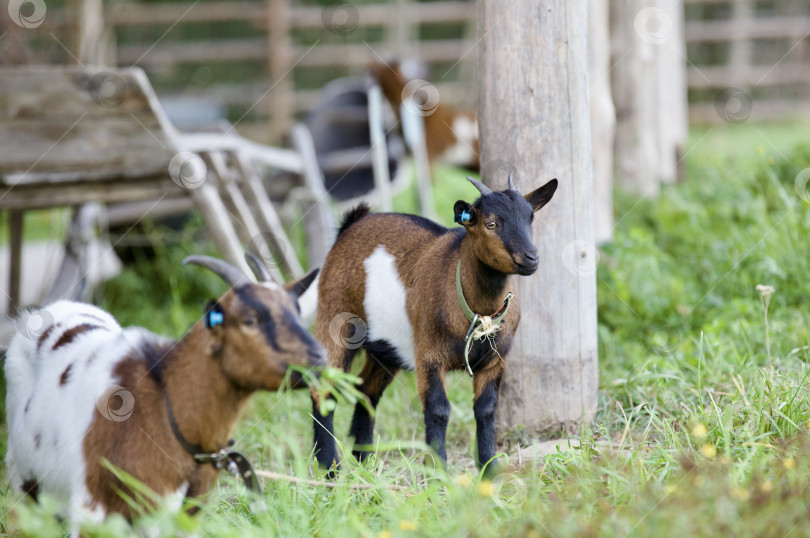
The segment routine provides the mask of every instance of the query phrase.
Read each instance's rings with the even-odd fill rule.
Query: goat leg
[[[423,406],[426,436],[426,443],[433,449],[440,459],[443,466],[446,466],[447,457],[446,448],[446,432],[450,415],[450,404],[446,394],[445,385],[445,374],[444,370],[417,360],[417,384]]]
[[[498,400],[498,389],[502,375],[501,371],[493,372],[490,368],[476,373],[474,379],[474,415],[476,422],[478,461],[479,468],[486,466],[487,474],[494,472],[496,468],[495,462],[491,461],[495,455],[495,419]]]

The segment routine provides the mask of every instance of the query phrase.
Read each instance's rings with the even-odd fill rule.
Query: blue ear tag
[[[223,323],[224,321],[224,314],[215,310],[211,310],[208,315],[208,328],[212,328]]]
[[[471,218],[471,214],[465,210],[461,212],[460,220],[462,223],[465,222],[469,221]]]

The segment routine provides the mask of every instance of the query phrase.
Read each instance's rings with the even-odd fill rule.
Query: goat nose
[[[537,263],[539,260],[539,255],[537,249],[532,249],[534,250],[527,251],[524,253],[524,257],[526,261],[532,264]]]

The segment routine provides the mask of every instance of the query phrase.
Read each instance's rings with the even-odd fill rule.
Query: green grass
[[[665,187],[657,201],[616,194],[616,241],[602,249],[598,278],[600,385],[597,420],[577,438],[541,460],[523,456],[523,467],[482,483],[473,464],[474,425],[469,378],[459,372],[447,378],[452,414],[448,435],[449,471],[435,471],[422,442],[421,414],[412,373],[400,375],[381,401],[377,421],[378,459],[364,466],[348,459],[334,489],[276,481],[265,482],[264,511],[249,516],[250,499],[237,482],[224,474],[197,519],[157,512],[138,521],[139,530],[171,535],[188,528],[203,536],[462,536],[729,535],[802,536],[810,534],[810,450],[808,384],[810,352],[810,205],[796,194],[793,183],[800,170],[810,167],[810,144],[800,144],[801,126],[744,125],[693,131],[686,162],[686,183]],[[187,253],[212,249],[193,240],[194,220],[181,244],[161,252],[157,261],[142,260],[105,286],[102,303],[125,324],[139,324],[176,337],[199,316],[206,299],[223,292],[223,284],[203,270],[178,265]],[[308,394],[298,392],[254,396],[235,433],[238,445],[259,468],[307,479],[320,477],[310,461],[311,423]],[[0,527],[20,526],[39,536],[62,533],[48,506],[35,506],[8,492],[0,510]],[[458,171],[441,168],[437,175],[437,208],[441,219],[448,224],[453,201],[474,196]],[[765,349],[766,326],[757,284],[775,287],[768,311],[770,357]],[[115,518],[100,528],[87,528],[88,535],[117,536],[131,532]],[[351,409],[345,404],[337,408],[336,435],[346,443]],[[398,209],[414,208],[415,198],[404,193],[396,202]],[[390,484],[405,485],[408,492],[388,490]],[[355,484],[372,484],[369,490],[350,489]]]
[[[23,241],[35,241],[62,237],[66,229],[66,225],[69,218],[69,212],[64,209],[50,211],[42,210],[26,211],[24,215],[23,226]],[[3,212],[0,216],[0,246],[8,245],[9,240],[9,227],[8,212]]]

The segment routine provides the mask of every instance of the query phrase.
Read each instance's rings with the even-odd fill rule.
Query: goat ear
[[[548,203],[552,198],[558,186],[558,179],[553,179],[541,187],[523,196],[531,205],[534,212],[536,212]]]
[[[470,204],[459,199],[454,205],[454,222],[462,225],[466,227],[475,223],[475,212]]]
[[[206,304],[204,316],[204,322],[207,329],[212,329],[217,326],[223,324],[225,320],[225,310],[219,302],[211,298]]]
[[[321,268],[317,268],[298,280],[285,284],[285,289],[293,295],[296,299],[302,296],[311,285],[318,275]]]

